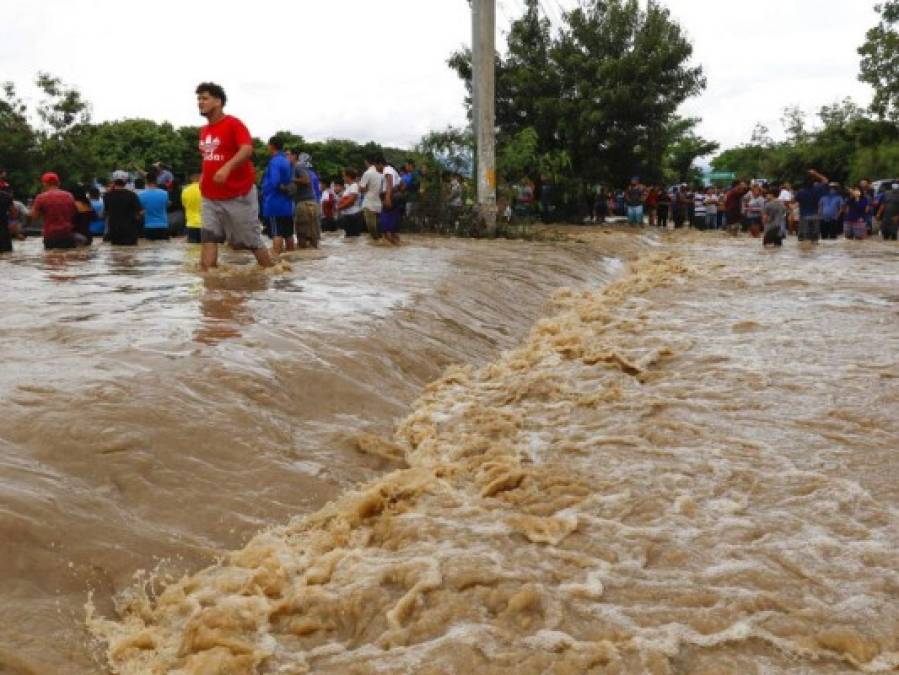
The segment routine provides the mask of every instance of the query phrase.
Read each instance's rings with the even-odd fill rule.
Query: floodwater
[[[808,673],[879,672],[899,669],[899,298],[895,244],[840,241],[764,252],[758,241],[695,233],[656,236],[589,228],[556,243],[492,242],[415,238],[398,250],[328,239],[321,253],[296,256],[291,269],[259,274],[234,255],[224,271],[203,279],[193,269],[195,254],[179,243],[154,244],[129,252],[98,248],[88,254],[45,255],[32,243],[0,263],[6,308],[0,334],[7,358],[0,379],[5,414],[0,433],[0,666],[12,672],[227,673]]]
[[[226,255],[223,272],[204,278],[196,272],[197,249],[180,242],[143,244],[138,250],[95,246],[88,252],[45,254],[35,239],[0,260],[0,286],[5,305],[0,331],[5,363],[0,372],[0,397],[4,401],[0,447],[0,672],[79,673],[102,671],[91,656],[83,609],[89,588],[98,606],[112,610],[111,596],[131,585],[136,570],[196,571],[223,552],[240,546],[261,528],[315,510],[356,483],[379,475],[394,464],[357,451],[360,440],[389,433],[424,386],[451,363],[484,362],[517,343],[540,313],[553,290],[565,284],[594,285],[609,277],[610,263],[579,247],[510,242],[483,245],[473,241],[419,238],[396,250],[360,241],[326,238],[322,251],[295,254],[289,271],[261,274],[245,255]]]

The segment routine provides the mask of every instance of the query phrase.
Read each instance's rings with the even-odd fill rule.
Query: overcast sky
[[[179,124],[200,124],[192,90],[201,79],[220,82],[229,94],[228,111],[242,118],[257,137],[285,128],[314,140],[334,137],[411,147],[426,131],[465,123],[463,85],[445,64],[449,53],[470,43],[470,10],[466,0],[417,0],[317,2],[276,0],[203,2],[162,0],[141,4],[94,0],[3,0],[4,19],[0,26],[0,80],[12,80],[29,100],[36,96],[31,84],[38,69],[47,71],[78,87],[92,104],[95,121],[136,116]],[[686,103],[682,113],[702,117],[701,133],[726,147],[747,141],[757,120],[767,125],[777,137],[781,132],[780,118],[783,107],[797,103],[809,112],[848,95],[864,106],[870,101],[870,88],[858,82],[858,47],[877,18],[870,0],[663,0],[694,41],[694,61],[704,67],[709,86],[701,96]],[[509,22],[522,12],[523,0],[498,0],[498,45],[502,48]],[[574,6],[577,0],[541,0],[547,15],[557,23],[562,9]]]

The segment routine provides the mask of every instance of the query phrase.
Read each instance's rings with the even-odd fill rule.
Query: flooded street
[[[35,239],[0,263],[7,306],[0,332],[7,356],[0,377],[5,418],[0,433],[0,576],[0,664],[36,673],[92,672],[98,669],[88,655],[83,606],[88,588],[106,608],[113,593],[129,585],[137,569],[187,570],[203,567],[221,552],[239,546],[261,528],[316,509],[354,483],[383,472],[384,461],[357,452],[357,435],[388,432],[425,385],[452,362],[483,362],[522,338],[558,285],[599,283],[610,274],[602,261],[572,245],[564,247],[517,242],[485,247],[477,242],[421,238],[396,251],[357,241],[327,240],[321,252],[295,255],[290,272],[270,276],[257,271],[244,256],[232,256],[223,272],[204,281],[195,271],[196,254],[181,242],[143,245],[136,250],[95,247],[87,254],[45,255]]]
[[[7,357],[0,378],[5,413],[0,436],[0,673],[245,673],[840,673],[899,669],[899,295],[895,244],[843,241],[764,252],[757,241],[694,232],[661,236],[573,227],[570,241],[547,243],[418,238],[396,250],[330,238],[320,252],[293,256],[291,271],[258,273],[235,254],[222,271],[204,279],[195,272],[196,254],[179,242],[51,256],[32,241],[0,261],[6,309],[0,332]]]

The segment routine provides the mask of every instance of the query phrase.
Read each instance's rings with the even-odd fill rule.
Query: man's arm
[[[292,185],[293,172],[293,168],[288,161],[282,163],[280,170],[280,175],[277,177],[278,181],[278,188],[283,192],[289,192]]]
[[[819,172],[814,169],[808,169],[808,173],[815,178],[820,182],[824,183],[828,183],[830,182],[828,178]]]
[[[294,182],[298,185],[311,185],[311,178],[308,172],[303,170],[298,173],[294,173]]]
[[[217,171],[212,180],[218,184],[223,184],[235,167],[240,165],[249,160],[253,153],[253,147],[250,143],[240,146],[236,154]]]

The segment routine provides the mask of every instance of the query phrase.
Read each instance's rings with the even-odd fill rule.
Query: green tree
[[[532,127],[525,127],[504,144],[501,148],[497,158],[497,168],[500,174],[507,180],[511,182],[517,180],[537,170],[539,162],[539,138],[536,130]]]
[[[563,25],[558,35],[553,35],[548,19],[542,18],[538,0],[526,0],[524,14],[511,25],[505,56],[496,56],[496,109],[498,168],[512,179],[523,172],[525,163],[563,185],[572,203],[582,202],[584,185],[600,182],[623,184],[636,172],[652,181],[661,179],[670,143],[682,141],[675,153],[681,165],[692,152],[702,152],[709,142],[697,137],[674,139],[668,129],[680,104],[706,86],[701,68],[688,65],[693,48],[680,27],[657,1],[649,0],[645,7],[637,0],[585,0],[574,10],[563,14]],[[471,54],[466,50],[452,54],[448,63],[465,82],[469,93],[465,103],[470,106]]]
[[[449,127],[442,131],[433,131],[427,134],[420,140],[415,149],[420,155],[424,156],[432,169],[442,172],[458,173],[463,175],[471,173],[473,165],[473,156],[474,140],[471,130],[454,127]]]
[[[541,15],[538,0],[524,0],[525,9],[523,15],[511,24],[507,40],[505,58],[496,58],[495,111],[499,145],[511,140],[524,129],[531,128],[537,132],[538,149],[543,152],[552,150],[558,122],[557,108],[561,82],[550,74],[550,61],[553,44],[550,21]],[[472,71],[470,50],[466,49],[452,54],[447,63],[464,82],[467,90],[466,104],[470,118],[471,108],[471,85]]]
[[[874,92],[871,109],[878,117],[896,121],[899,117],[899,34],[894,27],[899,19],[899,0],[890,0],[882,4],[875,5],[875,10],[880,14],[878,24],[867,31],[866,40],[858,50],[861,57],[859,80],[872,85]]]
[[[688,66],[693,47],[679,25],[671,19],[669,11],[654,0],[649,0],[644,10],[637,0],[592,0],[566,14],[566,22],[553,50],[553,76],[561,78],[562,92],[558,103],[559,119],[557,134],[562,145],[570,154],[575,171],[591,181],[602,180],[622,185],[636,172],[650,181],[660,180],[666,142],[665,130],[681,103],[704,89],[705,81],[701,67]]]
[[[90,122],[90,106],[77,89],[63,83],[59,78],[40,71],[34,81],[44,96],[37,106],[37,115],[43,125],[37,130],[40,162],[43,170],[55,171],[65,183],[90,180],[103,168],[92,151],[90,140],[92,129]]]
[[[808,137],[808,131],[806,127],[806,116],[803,110],[798,106],[792,105],[784,108],[782,114],[781,121],[787,136],[787,140],[792,143],[802,143],[806,141]]]
[[[695,128],[699,122],[699,118],[682,118],[676,115],[666,127],[667,147],[665,160],[666,178],[673,181],[694,184],[701,181],[701,172],[695,165],[696,160],[718,151],[719,143],[705,139],[695,133]]]
[[[200,172],[201,164],[201,157],[198,147],[198,143],[200,126],[184,126],[176,128],[176,132],[180,139],[179,150],[179,154],[175,156],[163,158],[163,162],[168,161],[175,169],[183,172],[186,179],[192,173]]]
[[[770,140],[767,131],[757,127],[749,144],[725,150],[711,162],[716,169],[733,171],[742,177],[764,177],[777,181],[787,180],[794,182],[806,180],[808,168],[815,168],[833,180],[844,182],[899,174],[899,165],[892,164],[895,155],[895,144],[899,142],[899,127],[887,120],[874,119],[849,98],[821,107],[817,114],[819,125],[815,128],[808,128],[805,123],[805,117],[798,108],[786,108],[783,119],[787,136],[784,141],[776,143]]]
[[[893,178],[899,177],[899,141],[894,141],[881,144],[874,147],[862,147],[853,155],[849,169],[849,182],[854,183],[862,179],[870,179]]]
[[[94,125],[87,135],[90,142],[90,152],[100,166],[103,176],[116,169],[146,169],[157,160],[180,169],[189,147],[192,153],[198,156],[197,145],[197,134],[192,138],[189,146],[187,136],[178,132],[170,123],[159,123],[146,119],[127,119]]]
[[[36,162],[38,149],[36,133],[29,123],[26,105],[17,94],[13,83],[7,82],[2,85],[2,96],[0,96],[0,167],[8,172],[8,179],[18,194],[30,190],[37,180]]]

